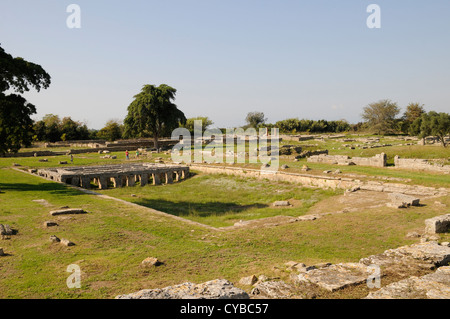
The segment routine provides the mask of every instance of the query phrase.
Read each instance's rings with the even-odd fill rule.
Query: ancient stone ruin
[[[116,296],[116,299],[249,299],[249,295],[244,291],[238,288],[234,287],[232,283],[223,279],[218,279],[199,284],[196,284],[188,282],[181,284],[158,289],[145,289],[134,293]]]
[[[137,164],[126,164],[97,166],[54,168],[45,168],[31,171],[42,177],[56,181],[61,182],[88,189],[91,187],[91,181],[98,185],[100,189],[105,189],[109,187],[113,187],[134,186],[136,182],[140,182],[140,186],[144,186],[149,184],[158,185],[164,183],[168,184],[185,179],[189,176],[189,167],[178,165],[168,165],[145,163]]]
[[[379,167],[385,167],[386,165],[387,158],[385,153],[381,153],[376,155],[372,157],[356,157],[350,158],[349,156],[341,155],[328,155],[324,154],[311,156],[307,159],[308,162],[317,163],[321,163],[343,165],[357,165]]]
[[[395,156],[394,161],[396,169],[397,168],[411,169],[422,170],[433,171],[435,172],[450,173],[450,165],[440,165],[436,163],[432,163],[426,159],[410,159],[400,158],[399,156]]]
[[[431,234],[444,233],[449,231],[450,229],[450,214],[446,214],[446,215],[439,216],[425,220],[425,226],[426,224],[425,231],[426,233]]]

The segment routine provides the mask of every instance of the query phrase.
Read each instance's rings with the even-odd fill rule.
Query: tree
[[[123,133],[123,125],[118,122],[120,121],[114,120],[109,120],[102,129],[97,132],[97,137],[108,141],[114,141],[121,138]]]
[[[436,136],[440,141],[445,148],[447,146],[445,138],[450,132],[450,115],[446,113],[439,113],[432,111],[422,114],[422,116],[416,119],[411,126],[410,133],[419,137],[424,138],[428,136]]]
[[[84,140],[89,138],[89,131],[86,125],[86,124],[72,120],[70,117],[65,117],[62,121],[60,127],[61,136],[61,140],[65,141],[74,140]]]
[[[407,107],[407,108],[403,116],[404,120],[410,123],[414,122],[417,118],[421,117],[425,112],[424,107],[424,105],[420,105],[419,103],[410,103]]]
[[[369,104],[368,106],[364,107],[362,117],[366,122],[370,129],[371,129],[379,134],[387,134],[395,132],[396,116],[399,114],[400,110],[396,103],[389,101],[391,100],[381,100],[377,102]]]
[[[60,141],[62,133],[60,129],[61,123],[59,116],[52,114],[46,114],[42,119],[42,120],[35,123],[34,128],[37,140],[41,141],[52,142]]]
[[[176,93],[176,89],[162,83],[160,86],[150,85],[144,85],[140,93],[134,96],[134,101],[128,106],[128,113],[124,121],[124,133],[126,137],[144,137],[153,136],[154,142],[154,147],[158,149],[158,138],[164,135],[171,135],[171,132],[181,124],[186,124],[186,118],[183,112],[178,109],[176,105],[172,102],[175,98]]]
[[[405,111],[401,120],[402,120],[401,130],[406,133],[409,131],[410,127],[415,120],[419,118],[425,113],[424,106],[425,105],[421,105],[418,103],[411,103],[407,106],[406,111]]]
[[[264,117],[264,113],[262,112],[252,112],[248,113],[245,120],[249,126],[256,129],[260,124],[264,124],[265,123],[267,119]]]
[[[194,122],[199,120],[202,121],[202,132],[204,132],[207,128],[213,124],[213,122],[207,117],[197,117],[193,118],[189,118],[187,119],[185,124],[180,126],[182,126],[190,131],[192,135],[194,132]]]
[[[280,132],[285,133],[297,133],[300,127],[300,120],[297,118],[291,118],[280,121],[276,122],[275,125],[278,129],[279,127]]]
[[[12,152],[16,152],[23,146],[27,146],[31,145],[33,134],[33,122],[30,116],[36,113],[36,109],[34,105],[28,102],[21,96],[14,93],[7,95],[3,93],[9,90],[13,90],[19,93],[23,93],[30,90],[30,86],[39,92],[42,88],[46,89],[51,84],[50,75],[39,65],[27,61],[19,57],[14,58],[0,47],[0,153]]]

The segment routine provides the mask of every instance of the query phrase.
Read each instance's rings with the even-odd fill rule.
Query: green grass
[[[354,165],[350,166],[346,166],[317,163],[309,163],[304,159],[297,162],[286,161],[280,160],[281,165],[287,163],[292,169],[289,171],[294,171],[301,172],[302,165],[306,165],[312,169],[309,173],[315,171],[319,173],[328,170],[333,171],[339,169],[345,174],[357,174],[364,175],[370,178],[380,177],[397,178],[408,180],[403,182],[404,184],[417,185],[421,185],[431,187],[450,187],[450,175],[446,174],[401,169],[387,168],[381,168],[361,166]],[[393,183],[398,183],[394,179]]]
[[[284,273],[275,273],[273,267],[280,267],[289,260],[311,264],[319,262],[348,262],[395,247],[416,242],[404,237],[408,231],[422,229],[424,219],[442,214],[442,210],[433,206],[434,199],[425,206],[404,211],[391,209],[370,209],[352,213],[328,216],[312,222],[304,222],[258,229],[240,229],[227,232],[212,231],[199,226],[188,224],[119,202],[86,194],[65,186],[33,176],[8,169],[0,169],[0,223],[9,224],[19,232],[10,239],[1,241],[1,246],[8,255],[0,258],[0,298],[112,298],[117,295],[142,289],[168,286],[186,281],[201,282],[218,278],[225,278],[235,283],[243,276],[264,274],[270,276],[289,276]],[[67,205],[84,209],[90,213],[58,220],[59,227],[46,229],[41,225],[44,221],[53,219],[48,211]],[[67,266],[74,263],[80,266],[82,273],[82,289],[70,289],[66,287]],[[154,269],[142,269],[139,263],[148,256],[154,256],[163,261],[163,265]],[[50,234],[69,239],[77,245],[69,248],[50,243]],[[200,178],[200,176],[179,184],[192,182],[199,189],[202,181],[214,186],[214,178]],[[238,195],[226,201],[246,206],[246,199]],[[48,208],[32,200],[45,198],[52,206]],[[148,186],[148,191],[165,192],[169,188]],[[254,194],[251,201],[264,201],[264,195]],[[237,177],[235,187],[245,187]],[[192,203],[201,203],[202,199],[190,198]],[[442,202],[450,205],[449,198],[442,198]],[[295,188],[287,185],[280,185],[281,189]],[[248,191],[237,188],[236,193]],[[137,192],[141,188],[135,187],[132,192]],[[448,234],[442,237],[448,240]]]
[[[142,156],[137,160],[131,152],[130,156],[130,160],[126,160],[124,152],[112,152],[107,155],[116,155],[118,159],[110,159],[100,158],[106,155],[106,154],[91,153],[75,154],[73,164],[70,160],[70,156],[65,155],[59,156],[37,157],[26,157],[4,158],[0,158],[0,167],[11,167],[14,163],[24,167],[34,168],[41,167],[53,167],[76,166],[100,165],[141,162],[154,162],[156,157],[160,157],[164,159],[170,158],[170,156],[165,154],[153,154],[154,156],[149,155],[148,157]],[[59,164],[60,161],[65,161],[69,164],[65,165]],[[39,162],[43,159],[47,159],[47,162]]]
[[[355,262],[364,257],[418,241],[404,236],[411,231],[423,231],[425,219],[447,213],[450,206],[450,197],[423,200],[425,206],[399,210],[384,207],[360,210],[356,212],[326,216],[317,220],[255,229],[244,228],[227,231],[217,231],[155,214],[144,207],[138,207],[88,194],[69,187],[10,169],[14,162],[24,167],[59,167],[59,161],[71,161],[68,156],[48,157],[48,162],[38,162],[38,158],[0,158],[0,223],[10,225],[19,232],[7,240],[1,240],[0,245],[8,255],[0,258],[0,298],[108,298],[142,289],[163,287],[189,281],[197,283],[219,278],[226,278],[238,285],[239,278],[253,274],[279,277],[288,280],[289,273],[276,271],[275,267],[282,268],[285,262],[292,260],[310,265],[321,262]],[[236,221],[280,215],[300,216],[306,214],[311,207],[322,200],[332,201],[336,194],[332,191],[306,189],[293,184],[276,183],[218,175],[197,175],[185,181],[164,186],[152,186],[105,190],[104,194],[117,197],[188,219],[215,226],[231,225]],[[428,186],[449,187],[449,176],[402,170],[314,164],[308,163],[315,175],[326,169],[339,169],[345,173],[362,174],[372,177],[381,176],[408,178],[414,183]],[[343,151],[346,155],[369,156],[383,151],[406,157],[446,158],[448,150],[432,146],[413,148],[398,146],[381,149]],[[95,153],[75,155],[74,165],[94,165],[127,162],[123,152],[117,152],[118,160],[101,159],[102,154]],[[74,263],[80,266],[82,273],[82,289],[70,289],[66,287],[67,266]],[[83,208],[90,213],[65,219],[49,216],[49,211],[63,206]],[[292,208],[276,209],[269,206],[274,200],[297,199],[300,204]],[[152,255],[163,261],[163,265],[153,269],[140,268],[141,261]],[[48,241],[51,234],[77,243],[72,247],[65,247]],[[291,168],[286,171],[298,171],[306,161],[295,162],[282,158]],[[42,226],[45,221],[54,219],[59,223],[59,227],[46,229]],[[33,200],[44,199],[50,203],[49,208]],[[433,204],[437,199],[448,206],[444,208]],[[155,157],[169,157],[155,153],[148,161],[153,162]],[[441,239],[449,242],[450,234],[442,234]],[[332,154],[332,144],[326,144]],[[353,297],[351,289],[346,297]],[[308,140],[305,144],[316,143]]]
[[[197,173],[197,175],[179,183],[149,187],[120,188],[99,191],[103,194],[123,199],[134,203],[152,208],[171,214],[216,227],[229,226],[240,220],[248,220],[282,215],[291,216],[301,216],[314,204],[339,192],[328,190],[305,188],[294,186],[290,183],[270,182],[266,180],[248,179],[219,175],[205,175]],[[273,208],[271,203],[281,200],[296,200],[301,202],[298,206],[290,208]]]

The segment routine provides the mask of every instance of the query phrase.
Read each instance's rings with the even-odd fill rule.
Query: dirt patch
[[[330,213],[343,210],[364,209],[376,207],[386,205],[390,200],[387,193],[381,192],[367,191],[361,190],[354,192],[345,194],[332,197],[321,201],[314,205],[308,212],[308,214],[317,214]]]
[[[32,201],[41,205],[45,207],[51,207],[55,205],[50,204],[47,200],[43,199],[35,199],[37,200],[32,200]]]

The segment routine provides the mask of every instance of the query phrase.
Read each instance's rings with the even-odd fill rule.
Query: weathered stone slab
[[[254,275],[246,277],[240,279],[239,284],[244,285],[251,286],[255,284],[258,280],[258,278]]]
[[[44,227],[48,227],[46,228],[51,227],[57,226],[59,225],[55,222],[51,221],[45,221],[44,223]]]
[[[6,225],[0,224],[0,235],[5,236],[9,236],[13,235],[13,231],[9,225]]]
[[[141,264],[142,267],[158,266],[162,264],[157,258],[153,257],[148,257],[142,261]]]
[[[424,243],[420,243],[408,246],[403,246],[398,248],[385,251],[384,254],[388,256],[399,256],[397,257],[407,256],[411,257],[419,261],[422,261],[434,264],[436,266],[446,265],[450,260],[450,248],[440,245],[436,242],[426,242]]]
[[[320,287],[332,292],[352,285],[356,285],[365,282],[372,273],[367,266],[359,263],[342,263],[319,269],[314,269],[298,275],[296,279],[299,282],[308,282],[316,284]]]
[[[429,234],[444,233],[449,231],[450,229],[450,214],[446,214],[446,215],[439,216],[429,219],[425,220],[425,232]]]
[[[116,296],[116,299],[249,299],[249,295],[244,291],[233,286],[233,284],[226,280],[222,279],[218,279],[199,284],[196,284],[188,282],[178,285],[157,289],[146,289],[134,293]]]
[[[383,253],[378,255],[374,255],[361,259],[360,263],[367,265],[375,264],[388,270],[399,274],[406,273],[415,269],[432,269],[438,266],[445,265],[450,261],[450,247],[440,245],[436,242],[425,242],[407,246],[403,246],[396,249],[387,250]]]
[[[294,219],[297,221],[310,221],[315,220],[319,218],[321,218],[321,216],[319,215],[303,215],[305,216],[301,216]]]
[[[276,207],[283,207],[290,206],[290,205],[289,201],[277,201],[273,203],[273,206]]]
[[[420,200],[419,198],[399,193],[389,193],[388,196],[392,202],[388,204],[388,206],[396,208],[406,208],[410,206],[419,206]]]
[[[288,284],[283,281],[266,281],[259,283],[254,287],[250,293],[257,298],[278,299],[288,299],[296,296],[297,298],[295,288],[291,285]]]
[[[439,268],[436,272],[420,277],[411,277],[388,285],[375,292],[371,292],[365,299],[450,299],[450,266]]]
[[[73,246],[76,244],[67,239],[62,238],[60,241],[61,244],[65,246]]]
[[[50,215],[55,216],[60,215],[77,214],[86,214],[87,212],[82,209],[72,208],[67,208],[65,209],[55,210],[50,212]]]

